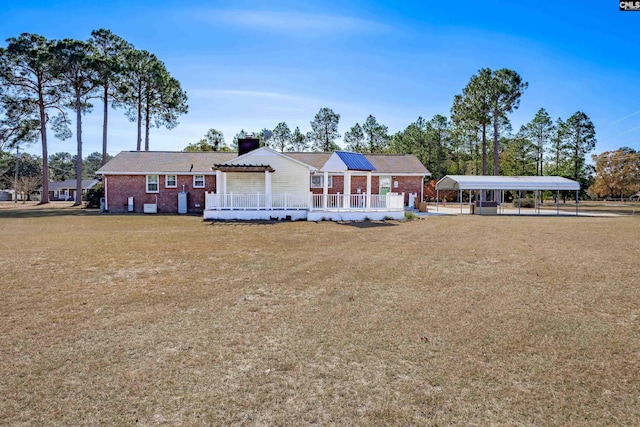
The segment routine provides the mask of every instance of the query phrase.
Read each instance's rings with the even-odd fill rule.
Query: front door
[[[384,195],[388,194],[391,190],[391,176],[380,176],[379,179],[379,193],[380,195]]]

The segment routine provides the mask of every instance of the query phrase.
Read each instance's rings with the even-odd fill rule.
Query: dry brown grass
[[[43,209],[0,212],[0,425],[199,425],[203,424],[290,425],[294,424],[377,425],[637,425],[640,421],[640,223],[638,218],[441,217],[394,224],[279,223],[275,224],[204,223],[198,217],[102,215],[69,215]]]

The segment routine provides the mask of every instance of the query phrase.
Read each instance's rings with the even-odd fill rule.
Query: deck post
[[[227,172],[223,172],[222,175],[223,189],[222,194],[223,192],[224,203],[225,207],[224,205],[225,208],[227,204]]]
[[[216,204],[217,204],[216,208],[217,210],[221,210],[221,204],[222,182],[222,173],[220,170],[216,170]]]
[[[372,175],[371,171],[368,171],[367,174],[366,194],[366,198],[365,205],[366,209],[370,209],[371,207],[371,181]]]
[[[344,201],[343,205],[345,209],[349,209],[351,208],[350,197],[351,191],[350,193],[351,185],[351,172],[349,171],[345,171],[344,174]]]
[[[271,178],[271,174],[268,170],[266,171],[265,172],[265,208],[269,210],[273,209],[271,197],[272,196],[271,191],[272,193]],[[259,199],[258,197],[258,207],[259,205]]]
[[[322,204],[323,210],[327,210],[328,189],[328,171],[325,171],[323,177],[323,202]]]

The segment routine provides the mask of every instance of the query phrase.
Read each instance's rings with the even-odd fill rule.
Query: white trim
[[[159,193],[159,186],[160,188],[159,181],[159,175],[155,174],[148,174],[150,175],[146,175],[146,183],[145,187],[146,193],[153,193],[151,194]],[[150,191],[149,188],[149,177],[152,177],[150,176],[155,176],[156,178],[156,183],[157,189],[154,191]]]
[[[97,173],[100,175],[129,175],[133,176],[142,175],[166,175],[189,176],[198,175],[215,176],[215,172],[212,170],[208,171],[194,171],[190,172],[176,171],[161,171],[131,172],[103,172]]]
[[[310,174],[310,187],[308,188],[316,188],[316,189],[320,188],[324,188],[324,174]],[[329,188],[333,188],[333,175],[328,175],[328,181],[327,179],[328,184],[327,187]],[[317,177],[321,178],[321,185],[319,186],[314,186],[313,183],[313,177]]]
[[[194,175],[193,178],[193,188],[205,188],[206,186],[206,180],[205,175],[201,174],[199,175]],[[200,176],[202,176],[202,185],[196,185],[196,178]]]
[[[177,188],[177,175],[175,174],[169,174],[165,175],[165,188]],[[169,185],[168,182],[168,178],[169,176],[173,176],[174,178],[174,183],[173,185]]]

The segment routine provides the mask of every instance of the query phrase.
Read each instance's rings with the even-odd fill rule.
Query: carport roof
[[[436,187],[439,190],[580,190],[580,185],[578,182],[565,178],[557,176],[488,176],[466,175],[447,175],[437,182]]]

